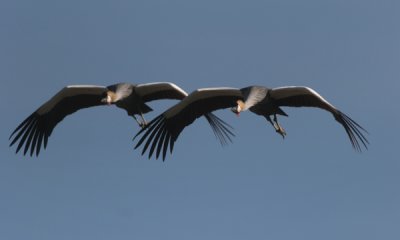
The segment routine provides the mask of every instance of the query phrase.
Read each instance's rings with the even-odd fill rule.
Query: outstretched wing
[[[134,139],[143,133],[144,133],[136,145],[135,149],[145,142],[142,153],[142,156],[151,144],[148,157],[150,158],[157,146],[157,151],[156,158],[158,158],[162,148],[163,152],[163,159],[164,161],[168,147],[170,148],[170,152],[172,153],[174,144],[180,134],[184,128],[192,123],[198,118],[205,115],[215,133],[215,128],[221,134],[216,134],[217,136],[231,133],[230,130],[230,126],[220,119],[210,113],[216,110],[235,106],[238,99],[243,99],[242,95],[239,89],[229,88],[211,88],[207,89],[200,89],[194,92],[180,102],[169,109],[151,121],[146,128],[138,132],[134,138]]]
[[[176,99],[180,100],[184,98],[188,95],[185,91],[176,85],[172,83],[166,82],[158,82],[154,83],[140,84],[135,87],[135,91],[142,99],[145,102],[162,99]]]
[[[361,148],[360,141],[367,150],[368,141],[362,132],[367,133],[367,131],[357,123],[349,117],[340,111],[325,99],[318,93],[314,90],[308,87],[290,86],[292,87],[283,87],[271,89],[269,93],[269,97],[273,100],[275,104],[279,106],[300,107],[315,107],[323,109],[328,111],[333,114],[335,120],[339,122],[344,128],[351,142],[354,149],[361,152]]]
[[[9,139],[11,140],[10,147],[19,141],[16,151],[17,154],[24,145],[24,155],[27,153],[30,147],[30,155],[32,156],[36,150],[36,154],[37,156],[40,152],[42,144],[46,149],[48,139],[56,125],[68,115],[73,113],[81,109],[104,104],[101,100],[105,95],[107,90],[104,86],[81,85],[74,85],[65,87],[49,100],[40,107],[22,122],[12,133]]]
[[[274,102],[276,104],[280,106],[301,107],[316,107],[324,109],[328,111],[336,110],[336,108],[326,100],[319,94],[314,90],[308,87],[290,86],[288,87],[284,87],[274,88],[269,91],[269,96]]]

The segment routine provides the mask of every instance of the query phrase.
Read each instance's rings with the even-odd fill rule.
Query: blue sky
[[[2,239],[300,239],[400,239],[400,207],[398,143],[400,115],[396,104],[400,85],[400,55],[399,2],[359,0],[333,1],[224,1],[19,1],[3,0],[0,4],[0,59],[2,127],[0,131],[0,235]],[[184,130],[175,146],[175,152],[164,161],[148,160],[133,149],[132,137],[138,130],[137,124],[120,109],[104,107],[83,110],[67,118],[54,130],[47,149],[37,158],[24,157],[8,146],[9,133],[25,118],[64,86],[74,84],[109,85],[118,82],[146,83],[170,80],[189,92],[198,88],[223,86],[242,87],[256,84],[271,87],[290,85],[305,85],[313,88],[369,131],[370,149],[360,154],[354,151],[342,127],[325,111],[314,109],[285,109],[290,118],[279,118],[288,135],[284,141],[264,119],[250,113],[242,114],[240,118],[225,110],[216,113],[235,128],[236,137],[230,146],[221,147],[203,118]],[[150,120],[175,101],[151,102],[154,111],[145,117]]]

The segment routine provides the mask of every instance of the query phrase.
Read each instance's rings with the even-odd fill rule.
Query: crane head
[[[237,105],[236,106],[231,108],[231,111],[237,115],[238,116],[241,114],[239,113],[245,110],[244,107],[245,109],[245,104],[242,100],[238,100],[237,103]]]
[[[236,106],[231,108],[231,111],[237,115],[238,116],[240,116],[241,109],[240,105],[238,105]]]
[[[112,104],[114,100],[113,101],[113,96],[116,95],[112,93],[114,92],[108,91],[104,97],[105,98],[102,98],[101,102],[105,104],[110,105]]]

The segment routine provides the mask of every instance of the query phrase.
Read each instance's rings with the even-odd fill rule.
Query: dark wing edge
[[[216,110],[234,106],[236,104],[236,100],[242,98],[242,94],[239,89],[225,88],[210,88],[208,89],[201,89],[197,90],[180,102],[154,119],[143,129],[137,133],[134,139],[146,131],[135,146],[136,150],[143,142],[144,144],[142,152],[142,156],[150,146],[149,159],[152,156],[157,145],[156,159],[159,157],[162,147],[163,151],[163,161],[169,145],[171,154],[176,140],[184,128],[192,123],[198,118],[205,115],[214,133],[222,145],[226,144],[234,135],[232,131],[231,132],[232,127],[221,119],[212,114],[211,112]]]
[[[220,118],[214,114],[213,113],[209,113],[204,115],[212,129],[214,134],[219,141],[222,146],[228,145],[228,144],[233,142],[231,138],[236,136],[233,132],[233,127]]]
[[[159,116],[152,120],[134,136],[133,141],[140,135],[144,133],[139,140],[133,149],[137,149],[144,142],[144,146],[141,155],[144,155],[151,143],[151,146],[148,157],[151,158],[154,152],[156,145],[158,145],[156,155],[156,159],[158,159],[162,148],[163,152],[163,161],[165,161],[167,151],[169,146],[171,155],[173,150],[175,140],[176,142],[177,136],[173,137],[171,133],[167,129],[166,124],[166,120],[163,114],[159,115]]]
[[[104,104],[100,102],[102,98],[101,94],[96,93],[94,94],[84,94],[65,97],[58,101],[48,112],[41,114],[37,112],[47,104],[43,105],[36,111],[29,116],[20,124],[17,127],[11,134],[9,138],[11,142],[9,146],[11,147],[19,141],[15,154],[18,153],[25,144],[23,155],[27,154],[30,147],[30,156],[34,156],[34,152],[38,156],[41,150],[42,144],[44,149],[46,149],[49,138],[56,125],[68,115],[73,113],[81,109]]]
[[[33,156],[36,148],[36,156],[38,156],[40,152],[43,143],[44,150],[47,146],[48,138],[51,133],[51,129],[47,125],[43,125],[41,120],[41,116],[40,116],[35,112],[23,121],[12,133],[8,139],[11,140],[10,147],[13,146],[19,139],[19,143],[16,149],[16,154],[20,151],[25,143],[25,147],[23,153],[25,156],[28,151],[30,146],[30,156]]]
[[[335,120],[339,122],[344,128],[349,138],[354,149],[358,152],[362,152],[362,145],[367,149],[368,149],[367,145],[369,144],[368,140],[363,133],[369,134],[364,128],[349,117],[345,114],[340,111],[326,100],[318,93],[314,90],[308,87],[284,87],[272,89],[271,96],[276,104],[280,106],[297,107],[315,107],[323,109],[333,114]]]
[[[136,149],[144,144],[141,154],[142,156],[149,149],[148,159],[150,159],[156,152],[156,159],[158,159],[162,150],[162,158],[165,162],[167,152],[169,148],[171,154],[172,154],[175,142],[180,134],[184,127],[183,128],[171,130],[167,125],[166,120],[163,114],[162,114],[157,117],[149,122],[147,126],[139,131],[134,137],[133,140],[135,140],[139,135],[143,134],[133,149]],[[212,113],[208,113],[204,115],[211,127],[214,134],[223,146],[228,144],[228,142],[232,142],[232,137],[236,136],[232,133],[233,127]]]
[[[368,140],[363,133],[363,132],[367,134],[369,133],[361,126],[345,114],[339,111],[336,111],[338,112],[334,114],[335,119],[343,126],[349,138],[354,149],[358,152],[362,152],[362,149],[361,144],[366,148],[364,149],[368,149],[369,140],[368,142]]]

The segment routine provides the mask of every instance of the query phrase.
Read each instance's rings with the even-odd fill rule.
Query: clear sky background
[[[400,89],[400,2],[396,0],[346,0],[324,1],[317,0],[229,1],[225,0],[183,1],[56,1],[50,0],[26,1],[2,0],[0,4],[0,70],[1,88],[0,171],[0,238],[40,240],[55,239],[274,239],[341,240],[352,239],[400,239],[400,198],[399,121],[398,93]],[[8,136],[17,125],[64,86],[72,84],[108,85],[119,82],[145,83],[158,81],[172,81],[189,92],[202,87],[243,87],[256,84],[266,86],[305,85],[313,88],[369,131],[370,149],[360,154],[354,151],[342,127],[326,112],[316,109],[285,109],[290,118],[279,118],[288,134],[284,141],[264,119],[249,112],[238,117],[226,110],[216,112],[235,128],[236,137],[231,145],[221,147],[203,118],[184,130],[166,161],[149,160],[133,149],[132,138],[139,129],[135,122],[122,110],[112,107],[100,107],[83,110],[65,119],[53,132],[47,149],[37,158],[24,157],[8,146]],[[162,101],[149,104],[156,110],[145,117],[150,120],[176,101]]]

